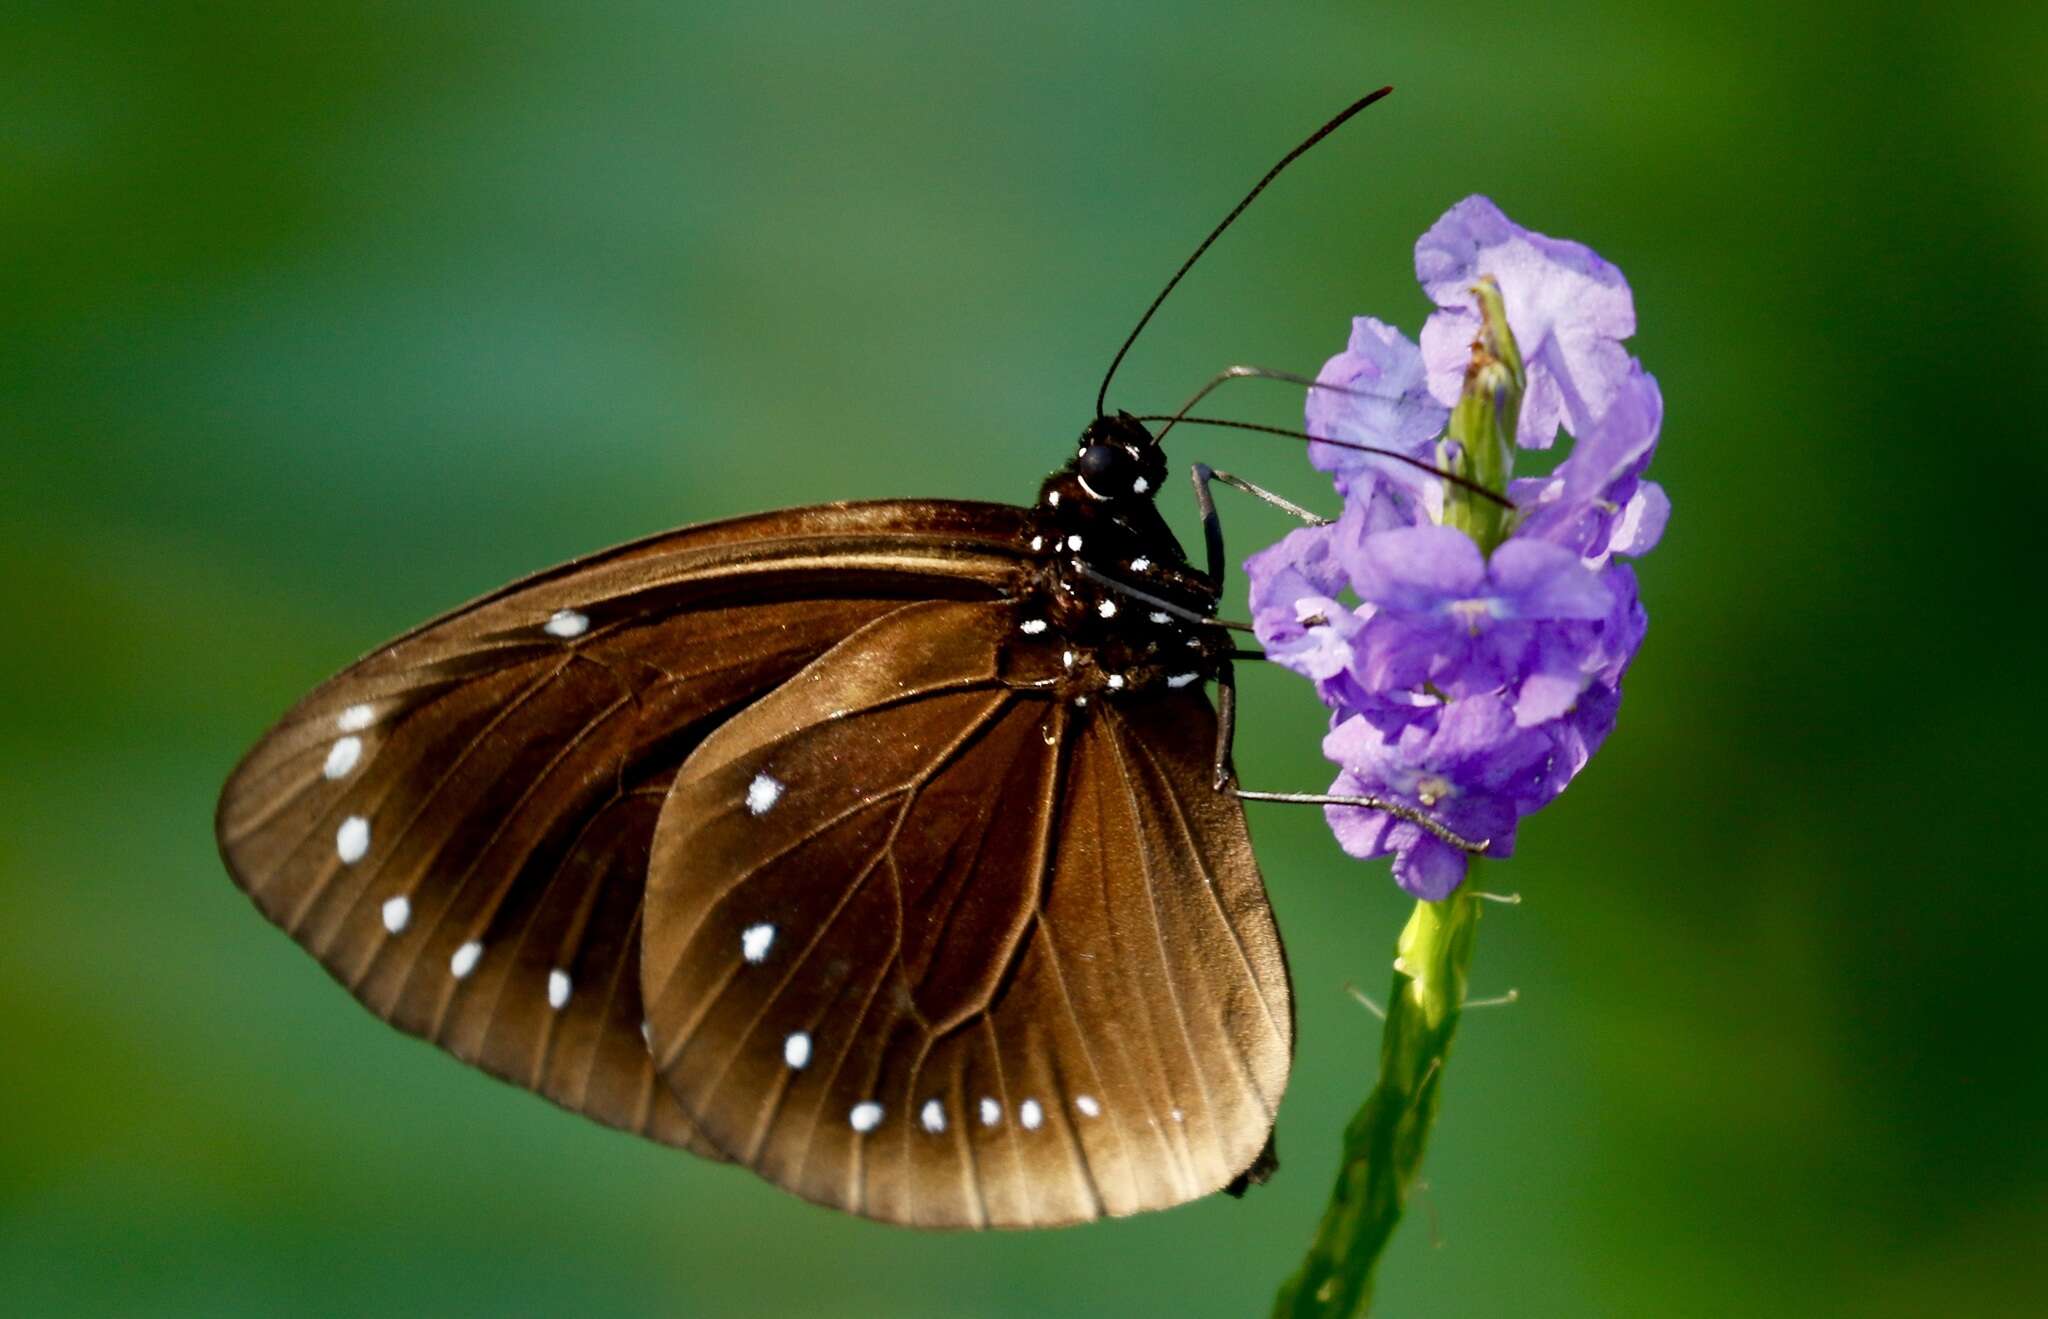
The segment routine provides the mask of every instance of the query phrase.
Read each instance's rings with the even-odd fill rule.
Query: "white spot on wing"
[[[882,1105],[873,1101],[864,1101],[855,1105],[850,1112],[849,1117],[850,1124],[856,1132],[865,1133],[873,1130],[881,1121],[883,1114]]]
[[[1041,551],[1043,547],[1043,537],[1039,535],[1034,535],[1030,542],[1030,548],[1034,551]]]
[[[1072,669],[1076,661],[1076,657],[1075,652],[1071,650],[1063,651],[1062,658],[1063,668]]]
[[[373,709],[367,704],[354,704],[343,710],[337,719],[337,727],[344,732],[356,732],[366,728],[374,721]]]
[[[1115,617],[1118,611],[1118,607],[1115,601],[1105,598],[1098,603],[1098,611],[1100,616],[1106,619]]]
[[[359,737],[351,735],[340,738],[332,746],[323,767],[323,775],[329,779],[337,779],[349,773],[359,761],[362,749],[362,743]]]
[[[806,1066],[810,1058],[812,1050],[811,1039],[807,1032],[797,1031],[787,1036],[784,1044],[783,1055],[786,1063],[790,1068],[800,1070]]]
[[[939,1099],[933,1098],[926,1101],[920,1111],[920,1123],[925,1131],[935,1134],[943,1132],[946,1127],[946,1117],[943,1105]]]
[[[1168,624],[1171,620],[1171,616],[1164,611],[1154,610],[1148,616],[1151,622],[1155,624]]]
[[[1149,481],[1141,475],[1134,479],[1132,488],[1134,493],[1142,495],[1149,490]]]
[[[466,978],[475,969],[484,951],[483,946],[479,941],[471,940],[461,945],[452,956],[450,962],[450,973],[458,980]]]
[[[749,926],[742,934],[741,944],[744,958],[748,963],[760,963],[766,958],[775,937],[775,927],[767,922]]]
[[[751,782],[747,791],[746,800],[747,809],[752,815],[759,816],[765,813],[777,803],[785,785],[764,772],[757,774]]]
[[[1098,1102],[1093,1096],[1084,1094],[1076,1097],[1074,1102],[1077,1110],[1085,1116],[1092,1118],[1098,1116],[1101,1110]]]
[[[401,934],[410,922],[411,906],[408,897],[401,895],[386,900],[382,905],[381,911],[382,923],[390,934]]]
[[[1171,1109],[1169,1115],[1174,1122],[1179,1123],[1183,1122],[1185,1117],[1183,1110],[1177,1107]]]
[[[589,620],[587,616],[573,609],[562,609],[553,614],[544,625],[544,631],[553,636],[566,639],[579,636],[588,630]]]
[[[1050,506],[1057,507],[1060,501],[1060,496],[1058,491],[1052,491],[1048,493],[1047,501]]]
[[[991,1097],[984,1097],[979,1102],[978,1110],[980,1121],[984,1127],[994,1127],[1000,1123],[1002,1116],[1002,1110],[998,1101]]]
[[[339,859],[345,864],[354,864],[366,854],[370,843],[370,826],[364,817],[352,815],[343,821],[336,833],[336,849]]]
[[[1151,566],[1150,558],[1142,557],[1138,557],[1132,561],[1130,567],[1135,572],[1142,573],[1148,571]]]
[[[1126,685],[1126,680],[1123,674],[1112,674],[1107,676],[1106,683],[1110,690],[1120,690]]]
[[[1199,673],[1190,672],[1170,676],[1167,680],[1168,687],[1176,689],[1183,688],[1198,681],[1200,677]]]
[[[559,1011],[569,1002],[572,991],[571,978],[565,970],[558,968],[550,970],[547,994],[550,1007]]]
[[[1042,1123],[1043,1115],[1041,1107],[1035,1099],[1025,1099],[1019,1108],[1019,1122],[1026,1130],[1037,1130]]]
[[[1083,538],[1077,534],[1072,534],[1068,536],[1066,544],[1069,551],[1079,551],[1083,545]]]
[[[1033,619],[1024,621],[1020,626],[1020,630],[1024,633],[1030,635],[1037,635],[1045,632],[1048,627],[1047,621],[1042,619]]]

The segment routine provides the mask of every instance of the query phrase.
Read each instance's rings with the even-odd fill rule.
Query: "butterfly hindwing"
[[[658,1079],[647,1057],[638,968],[642,891],[655,824],[676,768],[704,734],[911,594],[997,595],[1013,573],[1019,513],[1001,506],[904,502],[805,509],[700,527],[624,547],[521,582],[393,642],[311,693],[250,752],[224,789],[216,826],[228,869],[259,906],[377,1014],[496,1074],[606,1123],[718,1157]]]
[[[1260,1154],[1287,1074],[1292,1031],[1285,967],[1237,805],[1206,781],[1215,719],[1199,689],[1138,693],[1089,708],[1058,701],[1010,650],[1019,612],[1009,603],[908,604],[874,621],[705,740],[682,766],[656,829],[648,886],[643,974],[656,1058],[685,1109],[733,1157],[805,1197],[881,1219],[931,1226],[1044,1226],[1173,1205],[1220,1188]]]

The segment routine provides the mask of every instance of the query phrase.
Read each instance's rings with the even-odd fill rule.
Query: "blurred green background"
[[[1401,90],[1300,166],[1205,261],[1127,364],[1112,402],[1158,409],[1233,361],[1314,370],[1363,310],[1418,328],[1411,241],[1452,200],[1485,190],[1526,225],[1590,242],[1627,271],[1670,411],[1657,471],[1677,503],[1671,535],[1641,571],[1653,624],[1615,739],[1491,881],[1528,897],[1484,922],[1474,992],[1520,988],[1522,1003],[1466,1020],[1420,1205],[1384,1268],[1384,1315],[2042,1314],[2048,1209],[2041,809],[2041,345],[2048,327],[2048,41],[2041,5],[1347,4],[96,4],[10,5],[0,56],[0,598],[12,635],[0,649],[0,1022],[0,1285],[11,1313],[1238,1315],[1260,1311],[1319,1212],[1341,1125],[1371,1080],[1376,1026],[1340,986],[1382,988],[1405,903],[1378,866],[1344,860],[1313,815],[1266,807],[1252,821],[1298,983],[1300,1055],[1279,1129],[1283,1174],[1252,1197],[1054,1234],[927,1237],[823,1213],[752,1179],[599,1130],[385,1029],[258,916],[222,874],[209,832],[215,791],[235,758],[300,691],[390,633],[526,570],[663,527],[776,505],[913,493],[1021,500],[1068,450],[1110,351],[1174,264],[1270,160],[1357,92],[1389,80]],[[1240,762],[1254,784],[1318,787],[1320,710],[1295,678],[1250,675]],[[1210,434],[1179,448],[1327,506],[1330,496],[1285,443]],[[1280,424],[1300,415],[1294,390],[1244,383],[1224,410]],[[1225,510],[1240,551],[1284,529],[1242,501]]]

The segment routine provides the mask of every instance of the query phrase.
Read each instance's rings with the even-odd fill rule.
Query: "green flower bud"
[[[1482,276],[1473,287],[1481,319],[1460,396],[1452,410],[1446,434],[1439,446],[1439,462],[1443,467],[1505,498],[1512,471],[1513,445],[1526,385],[1523,362],[1506,317],[1498,286],[1492,276]],[[1489,555],[1512,531],[1512,510],[1452,484],[1446,488],[1444,523],[1465,531]]]

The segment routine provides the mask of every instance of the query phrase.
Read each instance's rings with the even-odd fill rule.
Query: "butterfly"
[[[513,584],[399,636],[312,691],[254,746],[226,782],[216,828],[227,870],[260,909],[386,1022],[597,1121],[749,1169],[806,1199],[884,1221],[930,1227],[1043,1227],[1176,1205],[1261,1172],[1294,1047],[1287,964],[1255,861],[1206,686],[1228,675],[1233,641],[1218,623],[1221,540],[1193,567],[1155,504],[1169,472],[1159,440],[1138,417],[1103,410],[1029,505],[923,500],[827,504],[689,527],[576,560]],[[1199,255],[1283,166],[1383,91],[1357,103],[1282,161],[1196,250]]]

